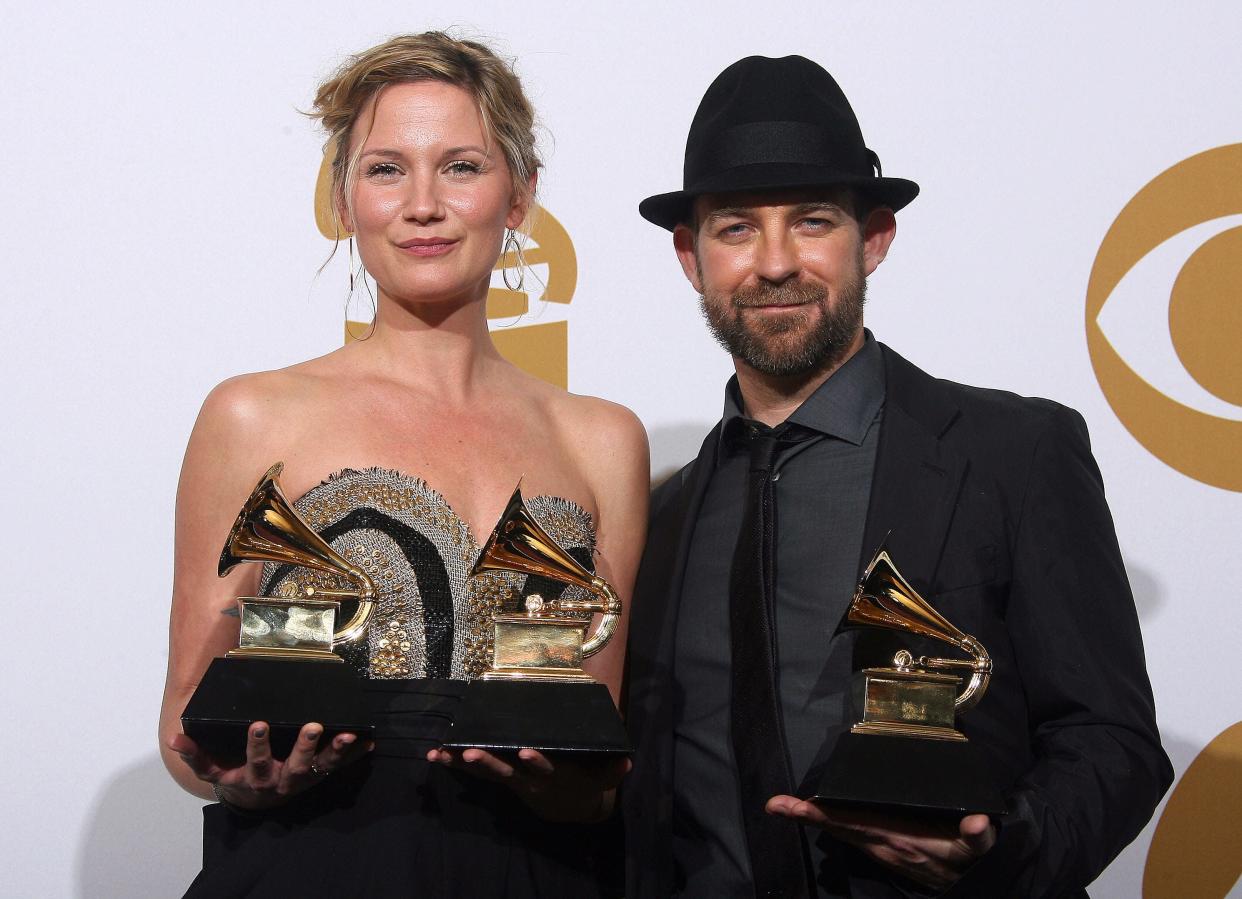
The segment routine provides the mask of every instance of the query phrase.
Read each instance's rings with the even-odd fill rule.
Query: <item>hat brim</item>
[[[644,199],[639,205],[640,215],[650,222],[671,231],[679,224],[687,221],[694,198],[701,195],[813,187],[846,186],[859,190],[875,202],[897,211],[910,203],[918,194],[920,189],[917,183],[903,178],[861,176],[823,167],[800,164],[763,164],[731,169],[697,183],[692,189],[659,194]]]

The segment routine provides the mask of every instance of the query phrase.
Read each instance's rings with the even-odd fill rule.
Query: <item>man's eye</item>
[[[823,229],[831,227],[833,223],[829,220],[824,218],[808,218],[803,220],[804,224],[809,227],[817,229]]]
[[[741,223],[737,223],[725,226],[719,233],[722,236],[731,236],[733,237],[740,236],[745,233],[746,225]]]

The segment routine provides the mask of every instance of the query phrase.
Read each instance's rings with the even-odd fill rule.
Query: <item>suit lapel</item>
[[[705,438],[698,456],[677,493],[653,522],[647,545],[658,553],[651,574],[656,583],[647,582],[649,588],[644,597],[650,606],[659,598],[660,606],[648,610],[652,615],[648,625],[654,628],[654,650],[652,654],[656,667],[672,672],[677,613],[695,522],[712,475],[721,426],[719,422]]]
[[[708,435],[694,464],[678,476],[681,484],[667,486],[675,492],[654,512],[634,593],[636,598],[629,641],[628,719],[637,743],[634,768],[622,793],[631,827],[639,819],[644,825],[630,833],[629,883],[639,896],[668,896],[673,882],[672,856],[669,850],[673,812],[672,787],[675,639],[680,597],[695,522],[714,468],[714,458],[721,428],[719,423]]]
[[[966,466],[964,457],[944,445],[940,438],[958,416],[958,409],[946,400],[936,381],[884,346],[886,397],[859,569],[860,573],[884,540],[897,569],[920,591],[927,591],[934,580]]]

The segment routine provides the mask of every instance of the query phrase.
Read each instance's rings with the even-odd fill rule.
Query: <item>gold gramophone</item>
[[[368,575],[340,555],[304,521],[284,495],[277,479],[284,465],[278,462],[267,471],[244,505],[231,530],[219,560],[218,574],[222,577],[243,561],[275,562],[300,566],[336,575],[356,584],[356,589],[323,589],[308,587],[295,597],[238,597],[241,622],[239,647],[212,661],[182,715],[183,731],[211,754],[221,759],[243,758],[248,726],[257,719],[268,722],[273,755],[281,759],[290,751],[302,724],[320,722],[328,739],[337,733],[370,731],[361,696],[361,679],[345,665],[322,664],[344,661],[332,648],[359,640],[364,634],[375,604],[376,590]],[[334,629],[341,598],[357,599],[357,609],[341,629]]]
[[[472,577],[489,572],[506,571],[542,577],[583,588],[591,594],[591,598],[545,600],[539,595],[527,596],[525,614],[499,614],[494,619],[493,664],[481,679],[468,684],[445,746],[502,749],[532,748],[549,751],[629,752],[628,737],[607,688],[581,669],[582,661],[602,649],[614,634],[623,606],[610,585],[574,560],[535,520],[523,502],[519,484],[470,573]],[[589,640],[586,635],[591,621],[580,613],[602,613],[601,621]]]
[[[218,575],[223,578],[240,562],[251,561],[286,563],[337,575],[358,585],[352,590],[305,588],[299,597],[238,597],[241,624],[239,647],[226,653],[228,657],[252,657],[294,660],[344,661],[331,649],[338,645],[354,642],[363,636],[374,607],[376,591],[370,576],[341,556],[303,520],[284,495],[277,479],[284,466],[280,461],[268,470],[251,494],[237,518],[223,548],[218,565]],[[334,630],[340,597],[357,599],[357,610],[339,631]]]
[[[868,566],[846,614],[843,627],[879,627],[936,639],[950,644],[973,656],[969,661],[921,656],[916,660],[908,650],[900,650],[893,658],[893,667],[863,669],[862,720],[852,728],[853,733],[886,734],[932,739],[966,741],[966,737],[954,728],[955,714],[973,707],[986,691],[992,671],[991,659],[981,643],[959,630],[922,598],[900,574],[886,551],[881,550]],[[969,682],[960,694],[956,693],[962,681],[960,676],[934,673],[940,671],[969,671]]]
[[[961,649],[970,659],[953,659],[915,655],[903,648],[894,655],[892,667],[865,667],[854,679],[852,695],[855,712],[861,719],[837,740],[814,798],[819,801],[899,807],[931,812],[1004,814],[1004,802],[991,783],[985,759],[955,726],[957,713],[972,708],[984,696],[992,673],[992,661],[981,643],[952,624],[932,606],[901,575],[886,550],[881,548],[866,568],[837,632],[857,628],[881,628],[940,641]],[[963,677],[949,671],[969,676],[961,692]]]

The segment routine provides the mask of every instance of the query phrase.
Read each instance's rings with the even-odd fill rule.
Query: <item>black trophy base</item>
[[[528,747],[543,752],[575,752],[611,754],[628,754],[632,752],[624,725],[605,685],[598,683],[539,682],[516,680],[477,680],[468,684],[445,741],[447,747],[510,751]]]
[[[322,724],[327,739],[344,732],[369,735],[372,729],[360,679],[346,664],[312,661],[229,658],[214,658],[182,714],[183,731],[211,756],[223,763],[244,762],[248,728],[257,719],[268,723],[272,755],[279,760],[288,757],[302,726],[311,721]]]
[[[818,789],[811,798],[815,801],[850,806],[876,808],[895,813],[958,817],[974,813],[1005,815],[1005,802],[992,781],[987,761],[973,743],[907,737],[846,732],[841,735],[828,758]]]

